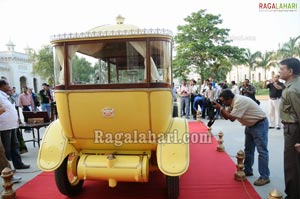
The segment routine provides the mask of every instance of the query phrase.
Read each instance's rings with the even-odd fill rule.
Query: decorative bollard
[[[245,157],[244,153],[241,149],[240,152],[239,150],[236,157],[237,159],[237,166],[236,164],[237,170],[234,175],[235,180],[240,181],[244,180],[246,176],[245,177],[244,166],[243,161]]]
[[[226,151],[225,150],[225,148],[223,144],[223,132],[219,132],[218,135],[219,139],[218,137],[218,142],[217,151],[222,152]]]
[[[1,195],[2,197],[0,198],[5,199],[14,199],[16,198],[16,194],[12,187],[13,186],[12,179],[13,175],[13,171],[9,168],[7,167],[1,171],[1,176],[3,179],[3,187],[4,189]]]
[[[267,199],[283,199],[283,196],[281,192],[275,189],[271,191],[268,196]]]

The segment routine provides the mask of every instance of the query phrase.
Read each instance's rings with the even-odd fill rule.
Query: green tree
[[[44,79],[48,81],[48,83],[53,85],[54,81],[54,69],[53,54],[53,50],[51,46],[49,45],[44,45],[39,51],[37,54],[34,50],[30,55],[30,57],[33,63],[33,72],[34,76],[35,74],[39,75],[42,79]]]
[[[88,83],[92,82],[91,81],[91,78],[93,78],[94,70],[94,68],[90,65],[92,64],[85,59],[86,58],[81,58],[75,55],[72,60],[72,76],[75,81],[83,83],[83,82]]]
[[[219,73],[219,68],[228,68],[224,71],[229,71],[231,66],[230,59],[243,60],[243,49],[229,45],[231,41],[227,39],[228,37],[229,29],[223,29],[218,26],[223,23],[219,15],[206,14],[206,10],[202,10],[192,13],[191,15],[185,18],[186,25],[180,26],[177,27],[178,32],[174,39],[175,39],[175,48],[176,54],[173,61],[174,69],[174,76],[179,77],[187,75],[193,66],[196,72],[200,74],[202,80],[211,76],[217,80],[224,79],[227,74]]]
[[[183,56],[184,55],[179,55],[178,54],[177,59],[173,60],[173,64],[174,68],[173,73],[174,77],[179,77],[180,79],[181,80],[186,79],[191,70],[190,71],[190,67],[186,67],[190,64],[184,59],[179,57],[179,56]]]

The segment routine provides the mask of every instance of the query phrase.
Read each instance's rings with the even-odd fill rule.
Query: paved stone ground
[[[261,198],[267,198],[269,192],[275,189],[279,190],[282,193],[284,193],[284,187],[283,164],[283,130],[273,129],[269,131],[269,144],[270,164],[269,164],[271,175],[270,177],[271,183],[267,185],[260,187],[253,186],[259,194],[260,194]],[[217,135],[221,130],[224,134],[223,140],[226,152],[232,159],[235,165],[237,161],[235,157],[237,152],[244,149],[244,127],[238,122],[232,122],[225,120],[219,119],[221,120],[216,120],[212,128],[212,132],[218,139]],[[31,165],[31,169],[21,170],[17,170],[16,175],[21,176],[22,180],[20,183],[14,184],[13,188],[16,189],[18,188],[28,181],[33,178],[41,172],[38,168],[36,164],[36,160],[38,152],[38,147],[33,147],[33,144],[28,142],[27,145],[29,152],[22,155],[23,161],[27,164]],[[257,164],[257,152],[256,157],[254,164],[254,176],[246,178],[252,183],[259,177],[258,173]],[[268,101],[264,98],[258,98],[261,102],[261,106],[264,111],[268,114]],[[24,139],[31,139],[31,133],[24,133]],[[41,129],[42,135],[44,131],[44,128]],[[207,123],[207,120],[203,120],[203,122]],[[1,193],[3,188],[0,188]]]

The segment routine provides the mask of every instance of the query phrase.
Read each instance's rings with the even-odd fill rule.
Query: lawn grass
[[[269,95],[269,89],[257,89],[256,95]]]

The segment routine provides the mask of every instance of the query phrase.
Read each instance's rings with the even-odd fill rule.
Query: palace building
[[[250,68],[248,66],[242,65],[233,65],[231,70],[227,75],[227,76],[226,80],[229,82],[233,80],[237,82],[238,83],[244,81],[244,79],[250,79],[252,83],[253,82],[258,82],[267,80],[272,79],[272,78],[274,75],[279,73],[279,65],[277,66],[272,66],[270,67],[266,70],[261,67],[255,67],[255,69],[250,71],[249,72]]]
[[[20,93],[22,87],[27,86],[28,88],[32,88],[34,92],[38,92],[41,88],[42,82],[40,77],[36,75],[33,75],[32,63],[29,57],[29,54],[31,50],[29,47],[24,48],[25,52],[25,53],[15,51],[15,45],[11,40],[6,44],[7,50],[2,52],[0,47],[0,78],[5,79],[9,82],[10,86],[15,87],[16,87],[16,91]]]

